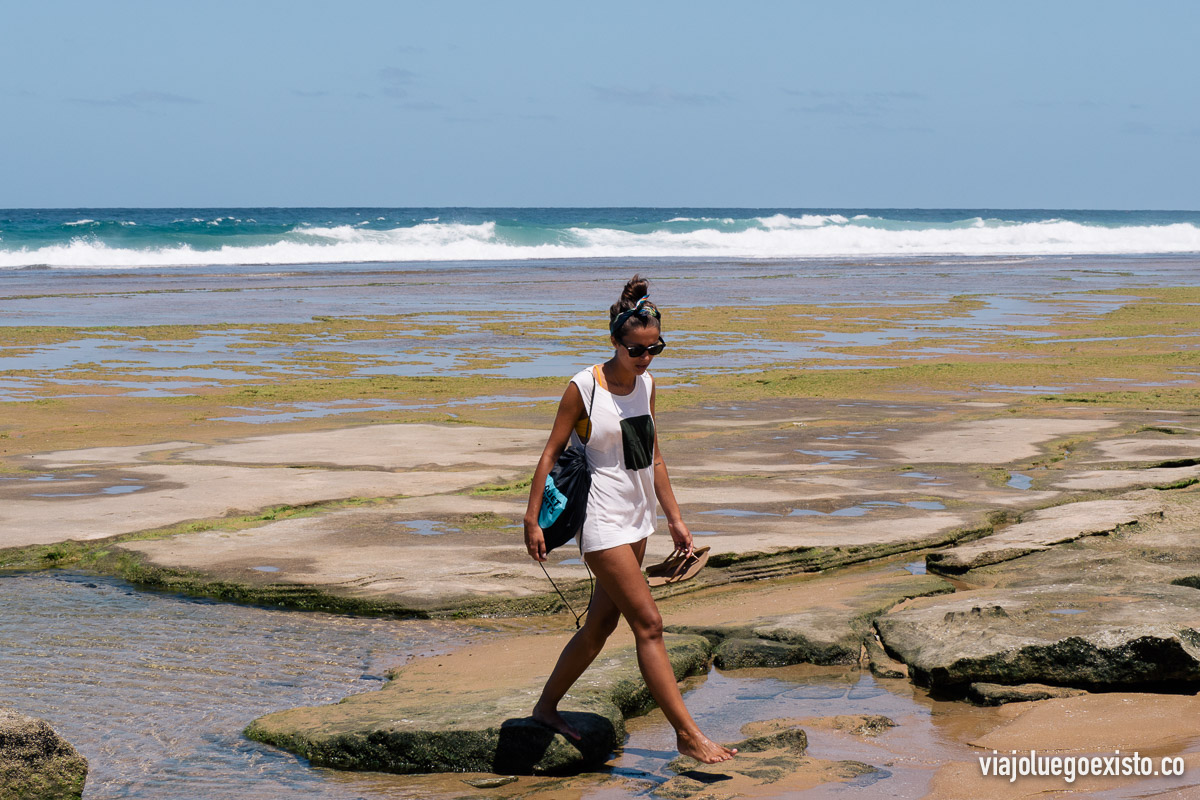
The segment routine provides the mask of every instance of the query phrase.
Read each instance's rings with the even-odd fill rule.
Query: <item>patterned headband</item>
[[[649,300],[648,294],[639,299],[634,307],[625,311],[620,313],[610,324],[610,334],[615,335],[617,331],[621,329],[625,322],[633,316],[645,314],[661,320],[661,314],[657,307]]]

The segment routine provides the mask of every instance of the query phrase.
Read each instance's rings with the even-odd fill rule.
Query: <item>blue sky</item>
[[[1200,2],[759,2],[544,2],[60,2],[8,4],[0,30],[1,206],[583,206],[1119,208],[1200,209]]]

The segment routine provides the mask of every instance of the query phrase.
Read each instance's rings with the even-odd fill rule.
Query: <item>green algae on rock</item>
[[[281,711],[255,720],[245,731],[249,738],[288,750],[309,759],[314,765],[340,769],[409,773],[450,772],[492,772],[500,774],[571,774],[600,767],[625,738],[624,719],[645,711],[653,703],[639,673],[632,647],[601,655],[562,703],[563,714],[584,736],[576,743],[527,717],[544,676],[536,672],[505,676],[508,681],[488,681],[503,664],[481,664],[473,685],[464,685],[463,675],[449,681],[438,665],[421,661],[400,669],[382,690],[352,696],[334,705]],[[668,654],[678,680],[705,671],[711,652],[705,639],[694,636],[666,636]],[[463,665],[469,657],[458,653],[456,664]]]
[[[726,624],[671,626],[672,631],[703,635],[714,643],[716,664],[721,669],[751,667],[777,667],[803,663],[826,665],[858,662],[863,641],[873,637],[870,631],[873,619],[906,599],[953,592],[953,586],[934,576],[903,573],[882,579],[847,598],[835,598],[825,602],[817,600],[792,613],[768,616]]]
[[[78,800],[82,794],[88,770],[87,761],[45,722],[7,709],[0,708],[0,800]]]

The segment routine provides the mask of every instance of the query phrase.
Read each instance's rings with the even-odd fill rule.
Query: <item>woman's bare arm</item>
[[[545,561],[547,557],[543,532],[537,521],[542,503],[546,479],[558,458],[566,448],[573,428],[585,414],[583,399],[577,385],[573,381],[568,386],[562,398],[546,445],[536,467],[531,483],[529,501],[524,519],[524,531],[526,547],[531,557],[537,561]]]
[[[654,442],[654,467],[655,492],[659,503],[667,519],[669,532],[675,545],[675,550],[690,555],[693,549],[692,535],[684,522],[672,488],[666,466],[659,446],[657,421],[656,420]],[[650,401],[652,416],[655,416],[656,390],[652,387]]]

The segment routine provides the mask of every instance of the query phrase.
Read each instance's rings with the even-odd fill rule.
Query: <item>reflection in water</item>
[[[803,725],[809,736],[809,756],[830,760],[853,759],[880,767],[850,783],[837,783],[783,796],[803,797],[838,796],[875,797],[887,796],[920,797],[938,760],[968,754],[968,747],[944,739],[934,730],[929,702],[920,698],[907,682],[890,682],[886,688],[868,674],[846,669],[801,666],[775,670],[750,669],[722,673],[712,669],[704,682],[684,695],[689,709],[711,739],[730,742],[744,738],[740,728],[750,721],[777,719],[796,719],[852,714],[885,715],[903,726],[869,739]],[[616,773],[659,783],[674,775],[665,765],[676,755],[673,731],[657,710],[629,724],[629,738],[621,756],[614,763]],[[935,751],[937,760],[917,758],[905,765],[892,748],[912,751],[915,738],[925,757]],[[608,788],[593,795],[583,794],[589,800],[619,797]]]
[[[84,800],[107,798],[203,798],[207,800],[271,798],[368,798],[401,796],[402,777],[342,776],[312,768],[293,756],[244,739],[240,732],[252,719],[274,710],[333,702],[349,694],[379,688],[385,673],[414,654],[443,650],[480,631],[455,623],[367,619],[242,607],[135,591],[123,582],[75,575],[38,574],[0,577],[0,705],[46,720],[88,759],[90,767]]]

